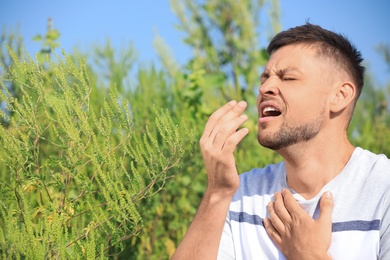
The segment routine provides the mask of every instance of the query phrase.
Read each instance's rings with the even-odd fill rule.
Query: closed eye
[[[297,80],[295,78],[285,77],[283,79],[284,81],[288,81]]]

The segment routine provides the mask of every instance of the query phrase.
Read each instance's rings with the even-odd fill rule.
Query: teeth
[[[262,114],[264,117],[271,116],[279,116],[281,114],[280,111],[275,108],[276,107],[270,106],[268,106],[263,109]]]
[[[265,107],[263,111],[264,115],[266,112],[273,111],[278,111],[273,107]]]

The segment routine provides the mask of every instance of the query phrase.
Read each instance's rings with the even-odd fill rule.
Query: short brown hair
[[[319,54],[330,58],[339,64],[341,68],[345,70],[351,78],[357,89],[355,100],[356,101],[360,95],[364,84],[364,73],[365,69],[362,64],[363,60],[361,53],[356,48],[345,36],[325,29],[317,25],[307,23],[304,25],[295,27],[279,33],[271,41],[267,49],[267,50],[270,55],[279,48],[289,45],[297,44],[312,45],[318,47]]]

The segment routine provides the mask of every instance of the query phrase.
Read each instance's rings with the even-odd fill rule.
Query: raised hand
[[[320,204],[320,214],[317,220],[314,220],[299,204],[288,189],[284,189],[281,194],[276,192],[274,202],[269,203],[268,208],[270,218],[264,220],[264,224],[268,233],[271,238],[285,255],[289,259],[297,259],[301,260],[308,259],[331,259],[327,252],[330,246],[331,242],[332,217],[333,201],[331,193],[327,192],[321,197]]]
[[[175,253],[171,259],[174,260],[189,259],[200,260],[216,259],[224,225],[229,206],[232,198],[239,185],[239,180],[234,158],[233,153],[237,145],[248,133],[248,129],[245,128],[237,130],[247,119],[246,115],[242,114],[247,105],[244,101],[239,102],[231,101],[219,109],[210,116],[200,141],[201,148],[206,170],[208,174],[208,185],[205,194],[192,223],[184,238]]]
[[[238,174],[236,168],[233,153],[238,143],[249,133],[247,128],[237,130],[247,119],[246,115],[242,114],[247,106],[246,102],[242,101],[238,103],[235,101],[231,101],[219,109],[211,115],[205,127],[205,129],[200,141],[200,145],[202,150],[202,154],[208,176],[208,184],[207,191],[215,194],[219,194],[222,196],[233,195],[239,186]]]

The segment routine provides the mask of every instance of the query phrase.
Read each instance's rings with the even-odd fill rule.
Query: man
[[[258,110],[258,140],[260,144],[276,151],[284,158],[284,162],[238,175],[233,155],[236,146],[248,133],[248,129],[238,129],[248,118],[243,114],[247,103],[232,101],[215,112],[208,120],[200,143],[208,177],[208,186],[198,211],[186,235],[174,255],[174,259],[266,259],[390,259],[390,160],[383,155],[377,155],[352,145],[347,138],[347,129],[363,85],[363,68],[361,55],[347,39],[340,35],[311,24],[307,24],[278,33],[268,47],[270,58],[261,77],[261,85],[257,104]]]

